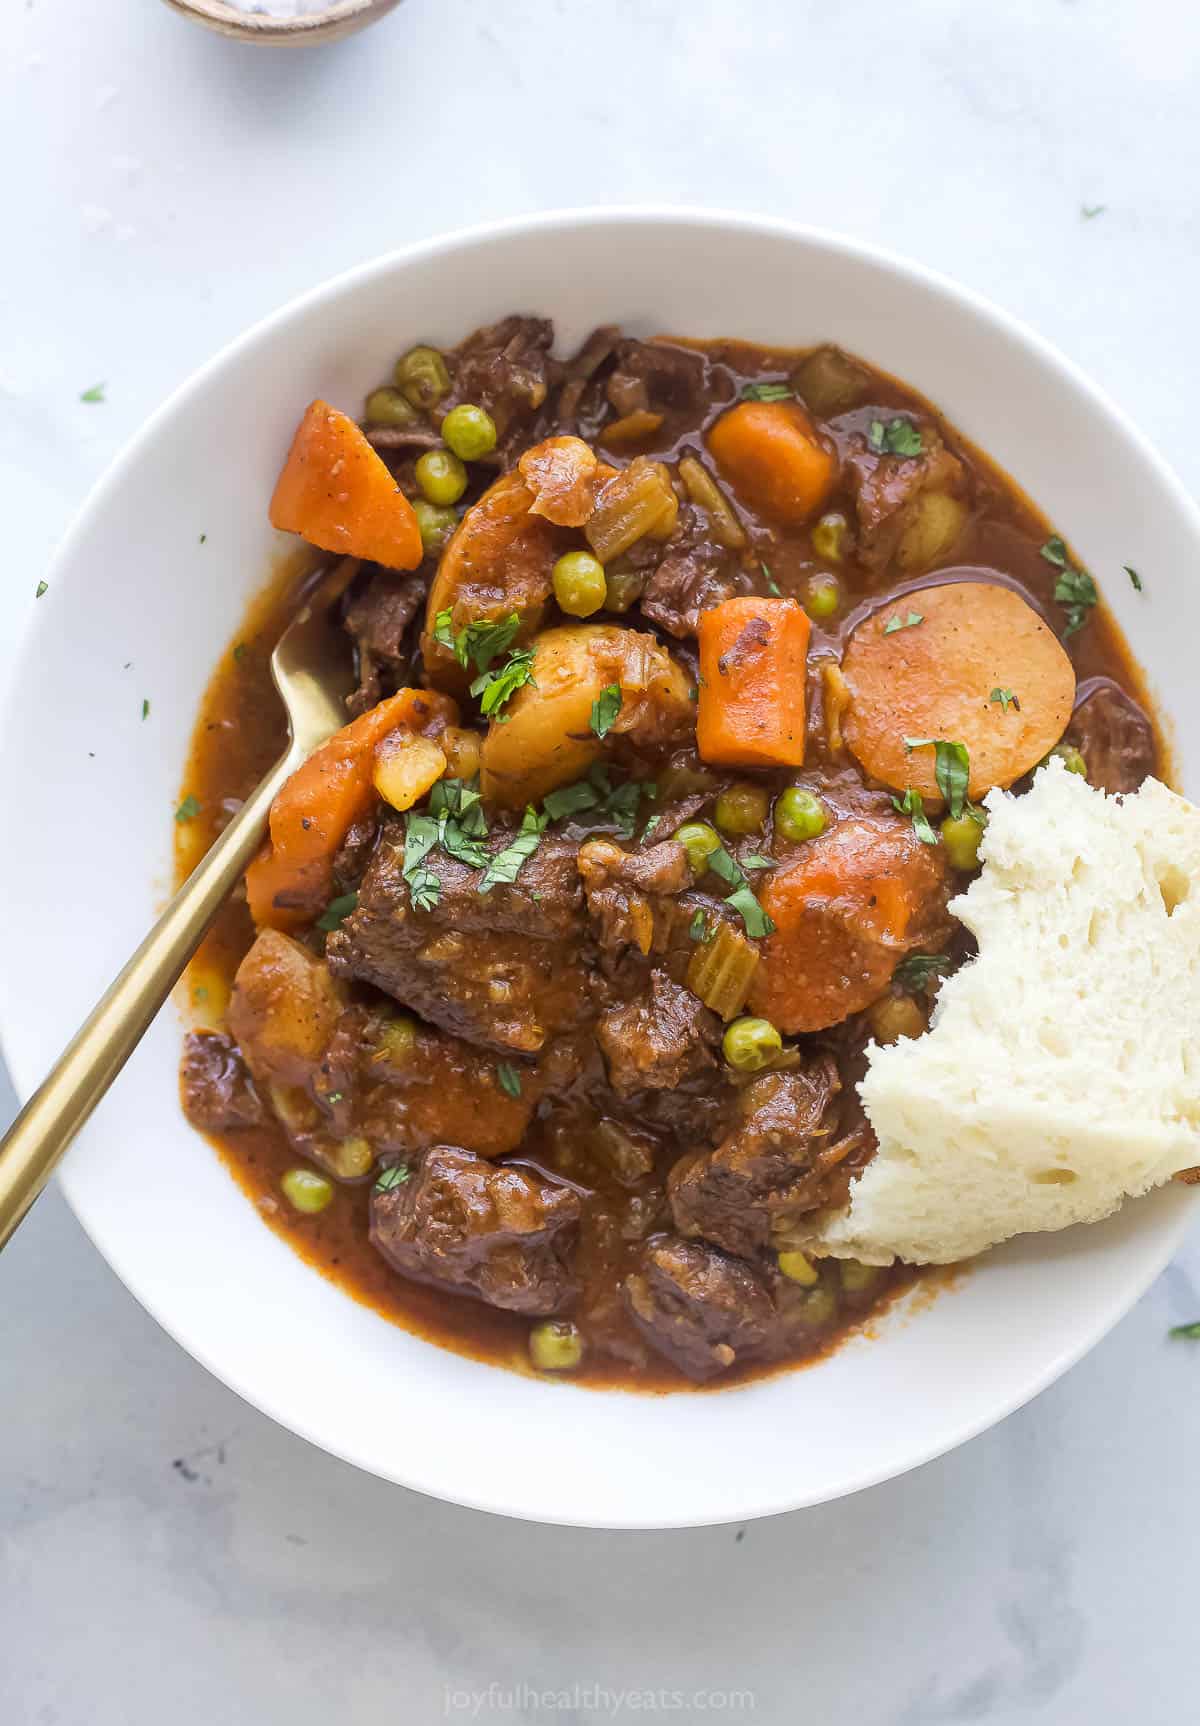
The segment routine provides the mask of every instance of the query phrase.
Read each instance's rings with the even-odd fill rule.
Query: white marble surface
[[[665,199],[757,208],[846,229],[948,270],[1028,319],[1093,373],[1200,488],[1195,412],[1199,11],[1174,0],[602,0],[411,0],[372,34],[338,46],[276,55],[205,36],[150,0],[10,0],[0,15],[0,486],[6,553],[0,566],[0,641],[6,658],[64,522],[116,449],[170,388],[244,325],[321,276],[439,227],[557,204]],[[596,1536],[506,1523],[419,1499],[334,1463],[251,1412],[173,1346],[126,1296],[52,1192],[0,1263],[0,1719],[8,1726],[139,1726],[469,1718],[590,1722],[640,1713],[882,1723],[1184,1721],[1195,1717],[1200,1350],[1165,1340],[1169,1322],[1200,1317],[1200,1242],[1192,1245],[1113,1336],[1035,1405],[952,1457],[848,1502],[735,1530]],[[740,1708],[718,1706],[728,1690],[754,1693]],[[77,398],[104,379],[102,406]]]

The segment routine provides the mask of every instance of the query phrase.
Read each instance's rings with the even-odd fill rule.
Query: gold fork
[[[345,635],[331,618],[331,608],[358,566],[345,559],[319,581],[280,640],[271,658],[272,676],[289,718],[289,747],[193,871],[18,1116],[0,1144],[0,1249],[8,1242],[77,1133],[112,1084],[174,986],[219,909],[261,845],[272,801],[289,775],[315,749],[346,722],[345,699],[354,684]]]

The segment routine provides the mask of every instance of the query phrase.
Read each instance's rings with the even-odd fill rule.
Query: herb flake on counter
[[[989,698],[990,703],[1000,705],[1006,714],[1011,705],[1016,712],[1021,712],[1019,699],[1011,689],[1003,688],[998,686],[992,689]]]
[[[479,894],[487,894],[497,885],[515,882],[525,862],[536,852],[549,817],[544,814],[539,816],[532,806],[526,806],[520,830],[513,840],[492,858],[477,886]]]
[[[1176,1339],[1182,1339],[1200,1341],[1200,1320],[1171,1327],[1168,1333],[1169,1337]]]
[[[358,892],[352,892],[336,897],[330,901],[325,910],[316,921],[315,926],[320,931],[328,933],[337,929],[345,918],[349,916],[358,905]]]
[[[926,993],[932,981],[948,972],[952,962],[946,954],[909,954],[897,967],[892,980],[907,993]]]
[[[35,598],[41,598],[48,590],[48,583],[44,580],[39,580],[35,592]]]
[[[591,706],[590,719],[590,729],[600,740],[605,738],[620,714],[623,699],[620,683],[612,683],[604,688]]]
[[[184,824],[194,820],[201,810],[201,804],[194,794],[189,793],[181,802],[175,812],[174,818],[177,823]]]
[[[875,454],[891,454],[909,458],[920,455],[924,447],[921,430],[908,419],[897,416],[886,422],[877,419],[870,423],[868,435],[868,446]]]
[[[774,402],[794,398],[795,393],[788,384],[777,381],[752,381],[742,386],[741,397],[742,401],[765,402]]]
[[[922,795],[912,787],[907,787],[902,797],[892,796],[892,805],[898,813],[909,817],[918,838],[922,843],[932,846],[938,844],[938,838],[925,812]]]
[[[374,1191],[379,1192],[387,1192],[408,1182],[411,1177],[412,1170],[407,1164],[397,1163],[383,1169],[374,1183]]]
[[[199,536],[199,544],[203,546],[206,542],[208,537],[206,532],[202,532]]]
[[[1107,211],[1107,205],[1103,204],[1089,205],[1081,203],[1080,210],[1080,218],[1085,221],[1092,221]]]
[[[497,1062],[496,1070],[499,1086],[509,1097],[516,1099],[520,1097],[522,1091],[520,1073],[514,1065],[506,1061]]]
[[[903,742],[907,751],[933,746],[935,753],[935,779],[952,819],[960,819],[966,806],[970,767],[967,747],[960,742],[943,739],[906,737]]]
[[[887,636],[903,630],[915,627],[924,621],[924,615],[911,611],[903,618],[898,614],[892,617],[884,627],[882,633]]]
[[[1124,565],[1123,567],[1129,578],[1134,589],[1139,593],[1144,592],[1144,584],[1140,575],[1132,566]]]
[[[149,699],[143,698],[141,705],[141,717],[144,722],[148,718],[150,711],[150,703]]]
[[[81,392],[79,399],[81,403],[92,405],[105,403],[106,399],[105,392],[106,386],[105,382],[100,382]]]

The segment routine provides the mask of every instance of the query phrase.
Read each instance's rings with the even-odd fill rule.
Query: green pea
[[[825,830],[827,823],[825,807],[819,797],[809,791],[796,787],[790,787],[781,793],[774,806],[773,819],[775,829],[783,838],[793,841],[804,841],[818,836]]]
[[[577,1327],[568,1321],[548,1320],[535,1325],[529,1333],[528,1344],[531,1361],[540,1371],[560,1371],[571,1370],[579,1365],[583,1356],[583,1339]]]
[[[841,603],[841,591],[839,582],[833,574],[824,573],[812,576],[807,585],[805,603],[805,608],[814,620],[824,620],[834,616]]]
[[[843,560],[848,525],[845,516],[835,511],[822,516],[811,530],[812,547],[817,556],[826,561],[839,563]]]
[[[1062,759],[1067,771],[1086,778],[1087,774],[1087,767],[1085,758],[1077,748],[1070,744],[1060,743],[1053,748],[1038,766],[1043,766],[1052,758]]]
[[[978,852],[985,825],[967,813],[957,818],[947,816],[942,822],[940,829],[948,860],[952,868],[963,873],[974,871],[979,865]]]
[[[394,384],[415,408],[429,410],[450,390],[450,378],[441,352],[431,347],[419,346],[410,350],[397,361],[394,371]]]
[[[760,831],[765,823],[769,805],[769,795],[765,788],[751,782],[739,781],[725,788],[718,797],[714,811],[714,819],[717,827],[724,833],[731,836],[743,836]]]
[[[608,594],[604,566],[591,554],[584,551],[572,551],[561,556],[554,566],[552,577],[555,596],[561,609],[569,615],[582,618],[590,616],[604,606]]]
[[[797,1250],[783,1251],[778,1254],[778,1268],[783,1276],[805,1287],[814,1287],[820,1278],[816,1268],[803,1252]]]
[[[334,1196],[334,1186],[328,1178],[310,1169],[299,1167],[287,1171],[281,1178],[280,1184],[283,1193],[295,1210],[303,1214],[316,1214],[324,1210],[331,1202]]]
[[[497,430],[491,415],[480,406],[464,402],[452,409],[442,421],[441,436],[449,448],[463,461],[477,460],[494,450],[497,442]]]
[[[687,822],[678,829],[674,837],[685,849],[692,872],[697,878],[707,872],[709,856],[721,846],[721,840],[715,829],[707,822]]]
[[[880,1267],[867,1265],[853,1259],[839,1260],[838,1267],[843,1290],[851,1294],[864,1294],[870,1291],[883,1275]]]
[[[440,553],[450,536],[458,525],[458,516],[452,508],[437,507],[423,498],[414,499],[412,505],[416,517],[424,551],[430,555]]]
[[[455,504],[465,491],[468,481],[466,470],[461,460],[448,449],[435,449],[426,452],[416,462],[414,471],[417,482],[428,501],[439,508]]]
[[[402,428],[412,425],[418,418],[417,412],[405,396],[395,388],[385,386],[375,390],[367,397],[365,405],[365,420],[368,425]]]
[[[722,1046],[725,1057],[730,1066],[741,1072],[755,1072],[769,1065],[782,1052],[783,1044],[780,1032],[769,1020],[755,1017],[743,1017],[734,1020],[725,1030]]]

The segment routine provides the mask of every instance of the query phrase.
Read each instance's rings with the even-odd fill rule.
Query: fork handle
[[[270,771],[195,868],[19,1114],[0,1144],[0,1249],[8,1242],[76,1135],[117,1076],[179,978],[227,896],[259,848],[273,799],[302,756],[293,744]]]

